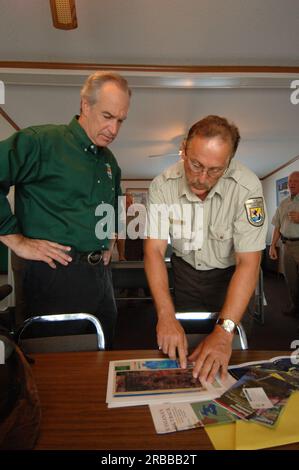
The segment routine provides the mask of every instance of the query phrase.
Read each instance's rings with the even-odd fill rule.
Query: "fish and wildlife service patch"
[[[254,226],[258,227],[263,225],[264,223],[265,217],[264,202],[262,197],[255,197],[257,198],[252,198],[247,200],[245,203],[246,212],[249,223]]]

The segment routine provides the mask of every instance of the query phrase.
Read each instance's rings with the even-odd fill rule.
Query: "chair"
[[[112,271],[113,285],[115,290],[124,289],[134,289],[143,288],[145,292],[149,292],[149,287],[144,268],[144,261],[124,261],[122,262],[113,262],[111,265]],[[173,277],[171,264],[167,261],[166,264],[168,275],[170,290],[172,290],[173,286]],[[116,291],[116,300],[136,300],[141,298],[139,297],[119,297]],[[151,299],[151,295],[147,295],[141,299]]]
[[[193,347],[197,345],[201,339],[212,331],[219,314],[218,312],[207,312],[187,311],[185,312],[176,312],[176,317],[181,323],[186,333],[190,347]],[[244,350],[248,349],[248,344],[246,335],[245,331],[241,323],[237,326],[237,330],[233,340],[233,349],[240,349]]]
[[[46,352],[83,351],[105,350],[105,339],[101,323],[94,315],[86,313],[67,313],[65,314],[59,314],[35,316],[27,319],[17,333],[17,342],[21,347],[25,353]]]
[[[264,288],[263,273],[262,268],[260,268],[258,282],[255,290],[254,297],[254,310],[252,315],[253,319],[262,325],[264,325],[265,320],[264,311],[264,306],[267,305],[266,298],[265,300]]]
[[[0,325],[6,328],[10,331],[14,331],[15,323],[15,317],[14,310],[12,307],[8,307],[6,301],[4,301],[11,293],[12,291],[12,286],[8,284],[5,284],[0,286],[0,304],[3,300],[4,302],[0,305]]]
[[[12,286],[8,284],[6,284],[1,286],[0,287],[0,301],[7,297],[12,291]]]

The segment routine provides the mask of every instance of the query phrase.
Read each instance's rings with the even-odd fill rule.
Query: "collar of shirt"
[[[186,195],[186,197],[190,200],[195,201],[198,199],[190,190],[185,177],[184,165],[184,161],[179,161],[165,170],[165,176],[166,180],[178,180],[178,189],[179,197]]]
[[[94,156],[98,155],[98,154],[101,149],[101,148],[94,144],[90,139],[78,121],[79,117],[78,115],[75,115],[69,124],[69,128],[72,133],[76,138],[85,152],[91,152]]]
[[[208,194],[207,199],[211,199],[214,195],[215,193],[219,194],[222,199],[224,199],[227,192],[226,185],[226,180],[230,179],[234,179],[237,183],[239,181],[241,174],[241,168],[239,168],[238,162],[232,160],[228,168]]]

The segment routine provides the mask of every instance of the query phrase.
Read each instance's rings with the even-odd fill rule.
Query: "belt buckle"
[[[90,265],[97,265],[102,259],[102,253],[100,252],[95,251],[90,253],[87,256],[87,260]]]

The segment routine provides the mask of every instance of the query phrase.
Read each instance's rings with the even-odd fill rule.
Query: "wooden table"
[[[66,449],[139,450],[199,450],[214,449],[206,433],[203,428],[163,435],[156,434],[149,409],[145,406],[108,409],[105,402],[108,368],[109,361],[114,360],[141,358],[164,357],[158,350],[129,350],[122,351],[34,354],[35,362],[33,370],[39,392],[42,409],[42,422],[40,436],[36,445],[36,449]],[[270,358],[287,353],[274,351],[234,351],[231,362],[235,364],[254,360]],[[279,449],[299,449],[299,443],[281,447]]]

